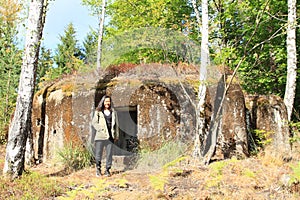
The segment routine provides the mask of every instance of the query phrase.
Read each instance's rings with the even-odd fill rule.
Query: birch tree
[[[209,21],[208,14],[208,0],[202,0],[202,27],[201,48],[201,59],[200,76],[199,97],[199,103],[200,119],[199,136],[204,137],[205,135],[205,131],[204,133],[205,127],[205,106],[206,94],[207,86],[206,88],[207,73],[207,69],[210,63],[209,58],[209,49],[208,45],[209,39],[208,41],[209,34],[209,30],[208,19]]]
[[[290,120],[292,115],[294,101],[295,97],[296,87],[297,69],[296,40],[296,9],[297,7],[296,0],[288,0],[288,14],[287,35],[287,43],[286,41],[287,47],[287,70],[286,87],[284,97],[284,102],[287,108],[288,116],[288,120]]]
[[[200,156],[202,155],[201,151],[201,147],[203,143],[202,141],[205,135],[206,135],[205,130],[205,110],[206,90],[207,68],[209,64],[209,60],[208,39],[209,34],[208,31],[208,1],[206,0],[202,0],[202,26],[199,12],[197,6],[197,2],[196,0],[192,0],[192,4],[196,17],[199,33],[201,30],[201,59],[200,74],[199,79],[200,81],[198,97],[199,101],[197,111],[197,128],[195,128],[199,131],[195,139],[194,155]]]
[[[96,60],[97,66],[97,70],[99,71],[101,67],[101,63],[102,47],[103,36],[104,28],[105,17],[106,9],[106,0],[102,0],[102,3],[101,8],[99,11],[100,6],[97,0],[82,0],[82,3],[85,5],[90,6],[90,7],[94,14],[99,16],[99,29],[98,36],[97,55],[97,62]],[[101,16],[100,14],[101,11]]]
[[[31,122],[32,105],[35,83],[35,77],[38,60],[39,49],[43,28],[43,20],[44,0],[32,0],[30,1],[27,29],[26,34],[25,47],[22,66],[19,84],[16,106],[13,119],[10,126],[6,152],[5,162],[3,172],[5,175],[13,179],[23,174],[25,166],[25,152],[27,139],[32,133],[32,120]]]
[[[105,18],[106,2],[106,0],[103,0],[102,3],[102,8],[100,20],[99,25],[99,31],[98,40],[97,57],[97,70],[99,71],[101,67],[101,60],[102,48],[103,34]]]

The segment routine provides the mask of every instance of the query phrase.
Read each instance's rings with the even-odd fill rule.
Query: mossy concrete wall
[[[166,142],[172,140],[180,140],[192,146],[197,133],[196,126],[197,121],[196,116],[197,107],[198,69],[191,67],[187,70],[181,67],[180,72],[173,66],[167,65],[153,64],[136,67],[118,74],[111,74],[109,70],[77,76],[72,76],[47,85],[35,95],[33,105],[33,132],[35,157],[41,161],[53,158],[58,150],[68,143],[85,146],[93,143],[94,130],[91,125],[94,110],[103,95],[107,94],[111,96],[116,110],[122,112],[123,116],[136,116],[136,120],[129,123],[135,125],[136,135],[141,148],[157,149]],[[206,124],[207,130],[214,124],[218,123],[219,134],[217,139],[216,160],[234,156],[243,157],[249,156],[249,139],[250,129],[263,129],[267,131],[281,132],[273,140],[279,140],[279,144],[286,144],[289,132],[284,123],[286,119],[284,103],[271,97],[263,102],[244,94],[237,80],[233,82],[226,94],[221,112],[221,118],[217,122],[215,116],[226,86],[224,77],[216,77],[217,81],[208,87],[206,107]],[[119,152],[127,147],[124,141],[118,141]],[[247,122],[247,110],[250,110],[251,121]],[[210,134],[203,136],[203,140],[208,141]],[[124,115],[127,109],[128,115]],[[127,126],[123,129],[129,130]],[[130,121],[124,119],[126,123]],[[125,135],[123,139],[128,139]]]

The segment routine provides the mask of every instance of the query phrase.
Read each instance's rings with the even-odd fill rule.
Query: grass
[[[144,172],[149,171],[156,171],[163,170],[157,174],[150,174],[148,175],[151,187],[156,191],[163,192],[165,191],[165,186],[169,183],[168,178],[171,171],[179,171],[176,167],[180,162],[186,159],[185,155],[188,148],[187,144],[177,141],[170,142],[165,142],[160,149],[153,151],[145,149],[139,153],[139,157],[136,168],[139,170],[143,170]]]
[[[97,184],[90,187],[87,187],[84,185],[77,186],[76,188],[67,192],[66,193],[64,196],[58,197],[58,200],[65,200],[84,199],[97,199],[97,196],[104,194],[107,190],[108,184],[104,179],[97,181]]]
[[[64,148],[61,149],[57,152],[58,156],[58,157],[63,164],[67,170],[74,171],[72,170],[76,171],[82,169],[86,167],[91,166],[93,159],[93,155],[91,151],[87,149],[82,146],[76,146],[78,145],[71,143],[67,143]]]
[[[172,171],[181,173],[183,171],[176,167],[180,162],[186,159],[186,157],[182,156],[170,162],[165,164],[162,168],[162,172],[161,172],[158,174],[152,175],[150,174],[149,176],[151,187],[156,191],[164,192],[165,190],[165,185],[169,183],[168,179],[169,177],[169,175]]]
[[[181,142],[175,141],[171,141],[173,142],[168,142],[163,145],[160,149],[153,151],[145,149],[140,152],[139,153],[139,157],[137,163],[136,168],[141,170],[145,172],[146,171],[154,171],[159,170],[163,168],[163,166],[180,157],[186,154],[188,147],[187,145]]]
[[[270,153],[266,152],[262,152],[257,156],[241,160],[234,158],[220,161],[216,161],[207,166],[203,165],[199,162],[193,164],[193,159],[186,156],[186,145],[176,142],[171,142],[164,145],[161,149],[154,151],[145,151],[140,152],[139,168],[137,170],[122,172],[119,175],[116,171],[112,177],[95,177],[93,167],[88,167],[68,175],[61,176],[57,175],[53,176],[45,176],[35,172],[27,172],[21,178],[14,181],[9,181],[0,177],[0,199],[24,200],[29,199],[37,200],[52,199],[64,200],[91,199],[173,199],[221,199],[300,199],[300,162],[295,160],[288,162],[284,162]],[[150,163],[154,159],[158,159],[158,162]],[[151,171],[152,165],[156,171]],[[145,165],[146,169],[142,171],[141,170]],[[49,167],[43,170],[50,170]]]
[[[65,192],[64,188],[60,186],[55,179],[50,179],[36,172],[27,172],[22,175],[22,177],[13,181],[10,181],[2,177],[0,179],[0,195],[1,199],[20,200],[37,200],[42,199],[53,198],[58,196]]]

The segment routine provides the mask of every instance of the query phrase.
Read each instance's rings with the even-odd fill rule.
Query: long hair
[[[110,110],[112,110],[113,105],[111,97],[107,95],[104,95],[101,99],[96,109],[98,111],[103,111],[104,109],[104,102],[106,98],[109,98],[110,100],[110,104],[111,102],[110,106]]]

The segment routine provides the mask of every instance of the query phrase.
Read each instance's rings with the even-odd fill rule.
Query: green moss
[[[264,99],[260,98],[257,102],[257,106],[260,107],[262,107],[270,104],[270,102],[266,99]]]
[[[61,88],[63,92],[64,92],[67,97],[73,96],[72,95],[73,90],[74,92],[74,84],[72,83],[69,83],[62,85]]]
[[[256,173],[251,170],[247,168],[243,169],[243,170],[242,174],[247,177],[250,178],[255,178],[256,177]]]

